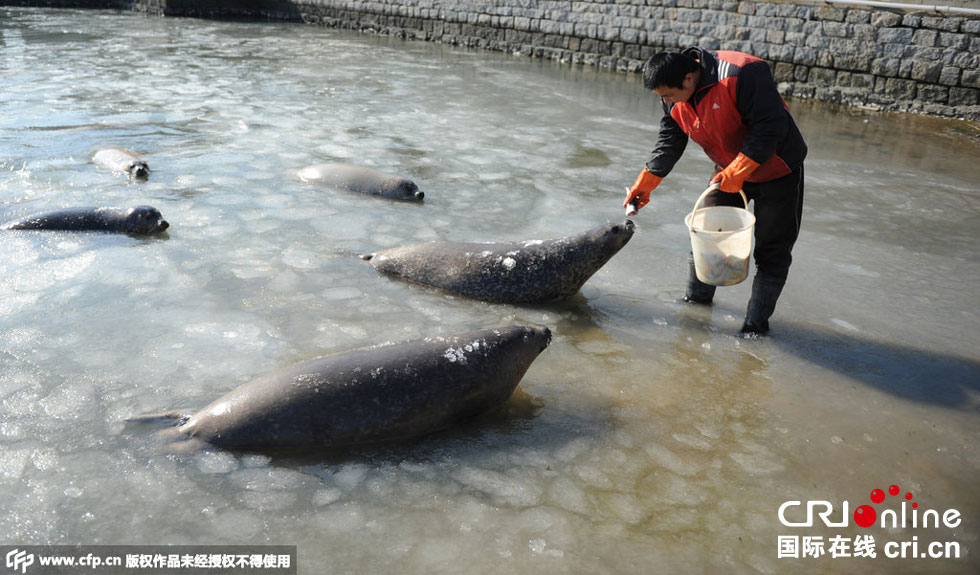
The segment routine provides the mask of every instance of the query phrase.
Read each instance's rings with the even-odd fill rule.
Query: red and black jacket
[[[666,176],[683,153],[689,138],[698,143],[719,169],[725,168],[740,152],[762,165],[748,177],[747,182],[766,182],[788,175],[802,164],[807,152],[805,141],[776,87],[767,63],[756,57],[735,51],[712,51],[689,47],[684,53],[700,61],[701,73],[699,84],[689,101],[669,104],[665,103],[658,141],[646,166],[652,174],[662,177]]]

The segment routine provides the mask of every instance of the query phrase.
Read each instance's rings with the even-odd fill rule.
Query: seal
[[[157,209],[150,206],[142,205],[129,208],[99,207],[74,208],[54,211],[26,217],[0,226],[3,230],[52,230],[75,231],[94,231],[110,233],[123,233],[135,235],[147,235],[161,233],[170,226]]]
[[[321,357],[260,377],[233,390],[187,418],[176,428],[177,434],[221,448],[240,451],[280,451],[323,450],[420,437],[467,420],[502,404],[510,397],[531,364],[550,342],[551,334],[547,328],[515,326],[371,347]]]
[[[301,181],[389,199],[407,201],[420,201],[424,198],[424,194],[412,180],[384,174],[370,168],[339,163],[323,163],[306,167],[298,170],[297,175]]]
[[[97,151],[93,156],[93,160],[96,164],[109,169],[115,172],[126,173],[135,179],[144,180],[148,178],[149,174],[149,168],[147,163],[138,155],[128,150],[117,147],[108,147]]]
[[[634,232],[634,223],[628,220],[621,224],[607,224],[574,236],[556,239],[489,243],[473,243],[436,241],[397,247],[364,256],[379,272],[401,279],[438,288],[467,297],[495,303],[542,303],[565,299],[578,292],[582,285],[628,243]]]

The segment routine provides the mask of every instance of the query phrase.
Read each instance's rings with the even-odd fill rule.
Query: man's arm
[[[672,169],[683,153],[688,142],[688,136],[670,115],[671,106],[664,104],[664,115],[660,122],[660,128],[657,143],[646,164],[646,170],[661,178],[666,176]]]
[[[750,129],[742,146],[741,152],[759,164],[765,163],[775,152],[779,143],[786,135],[789,125],[789,116],[766,62],[758,60],[743,67],[738,77],[736,87],[736,105],[742,117],[742,122]]]

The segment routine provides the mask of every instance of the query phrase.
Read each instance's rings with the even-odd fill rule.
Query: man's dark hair
[[[643,82],[646,89],[653,90],[661,86],[665,86],[679,89],[683,88],[684,77],[689,73],[696,72],[700,66],[697,60],[683,53],[664,51],[655,54],[648,59],[643,70]]]

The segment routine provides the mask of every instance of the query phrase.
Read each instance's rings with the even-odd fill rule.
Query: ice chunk
[[[19,480],[24,472],[31,455],[31,451],[27,449],[17,449],[13,450],[6,450],[0,451],[0,480],[13,482]]]
[[[206,452],[201,454],[197,461],[198,467],[202,472],[210,474],[222,474],[231,472],[237,469],[239,465],[237,460],[233,455],[223,452]]]

